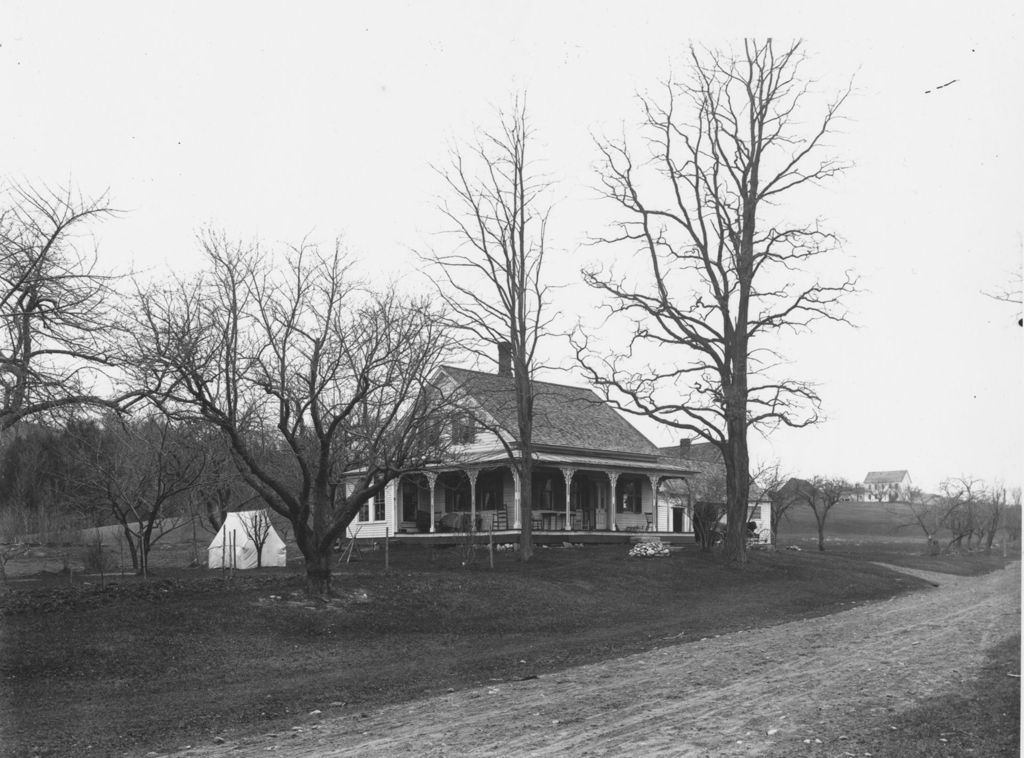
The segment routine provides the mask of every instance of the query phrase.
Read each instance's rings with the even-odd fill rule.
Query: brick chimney
[[[498,355],[498,376],[512,376],[512,370],[511,343],[506,341],[497,343]]]
[[[691,438],[681,438],[679,442],[679,453],[681,457],[685,457],[690,451],[691,445]]]

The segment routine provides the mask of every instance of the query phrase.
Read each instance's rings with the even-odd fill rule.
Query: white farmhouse
[[[869,471],[865,477],[862,486],[862,498],[866,501],[882,501],[891,502],[905,500],[911,485],[911,480],[907,470],[890,470],[886,471]]]

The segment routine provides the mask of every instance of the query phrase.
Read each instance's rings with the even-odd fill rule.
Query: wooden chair
[[[582,531],[584,527],[583,524],[583,516],[582,512],[577,511],[573,513],[572,520],[571,529],[575,531]]]
[[[531,528],[535,531],[544,529],[543,515],[535,512],[531,512]]]
[[[508,519],[507,506],[500,508],[496,508],[491,521],[492,530],[506,530],[509,528],[508,523]]]
[[[646,520],[646,531],[650,532],[655,530],[654,527],[654,519],[653,514],[647,513],[649,514],[645,514]]]

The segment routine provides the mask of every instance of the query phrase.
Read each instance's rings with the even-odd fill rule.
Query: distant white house
[[[888,471],[871,471],[867,473],[862,484],[862,500],[867,501],[891,502],[905,500],[909,490],[912,485],[908,470],[890,470]]]

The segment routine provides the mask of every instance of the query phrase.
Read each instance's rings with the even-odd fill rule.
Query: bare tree
[[[1022,270],[1018,262],[1018,267],[1009,274],[1009,284],[994,290],[982,293],[987,297],[1017,306],[1018,326],[1024,326],[1024,318],[1021,314],[1024,309],[1024,285],[1022,285]],[[1024,241],[1018,240],[1018,260],[1024,255]]]
[[[810,480],[790,479],[785,494],[797,503],[810,507],[814,515],[817,528],[819,551],[825,551],[825,542],[824,533],[828,516],[833,507],[853,491],[853,485],[844,478],[816,476]]]
[[[967,550],[971,549],[972,538],[979,532],[981,504],[984,494],[984,483],[979,479],[969,476],[961,476],[944,480],[940,485],[942,509],[940,519],[941,526],[949,532],[949,540],[945,548],[947,552],[963,547]]]
[[[257,568],[262,568],[262,551],[268,540],[272,529],[272,523],[268,513],[264,509],[250,512],[239,519],[245,536],[253,542],[256,551],[257,563]]]
[[[718,463],[704,466],[700,475],[693,478],[690,486],[691,506],[691,516],[696,540],[702,551],[710,551],[721,539],[720,522],[726,514],[726,480],[724,468]]]
[[[198,427],[195,443],[205,453],[205,462],[201,484],[192,493],[198,512],[206,521],[210,529],[215,533],[221,528],[228,512],[242,509],[246,503],[259,498],[247,484],[235,465],[229,441],[218,429],[206,427]]]
[[[891,503],[888,507],[891,513],[900,517],[909,516],[908,520],[897,525],[896,530],[906,527],[914,526],[920,529],[926,538],[928,554],[935,555],[940,552],[939,533],[942,528],[942,509],[940,505],[935,499],[925,495],[919,488],[911,486],[906,490],[903,503]]]
[[[762,464],[751,474],[751,484],[759,487],[769,501],[770,513],[769,527],[771,545],[777,544],[779,526],[793,504],[793,499],[784,497],[780,494],[783,486],[790,478],[789,474],[784,473],[780,463],[777,461],[772,463]]]
[[[1010,490],[1009,502],[1006,508],[1003,522],[1007,537],[1007,541],[1011,543],[1019,543],[1021,536],[1022,515],[1021,500],[1022,493],[1020,487],[1015,487]],[[1006,546],[1004,542],[1004,557],[1006,554]]]
[[[842,172],[847,164],[830,157],[820,158],[847,94],[843,92],[813,115],[807,109],[813,96],[799,71],[803,55],[799,42],[781,48],[771,41],[746,41],[737,53],[690,49],[690,77],[684,81],[668,81],[661,101],[641,96],[647,156],[641,157],[625,140],[601,143],[604,190],[624,214],[615,234],[597,242],[635,249],[638,259],[627,273],[594,267],[583,272],[586,283],[607,295],[612,317],[629,323],[633,333],[625,348],[609,349],[577,331],[573,338],[578,358],[591,380],[621,409],[698,435],[721,449],[727,470],[728,516],[726,554],[731,560],[745,561],[745,515],[749,483],[748,429],[807,426],[818,421],[819,396],[808,382],[778,376],[779,357],[775,350],[779,332],[804,330],[817,320],[846,321],[840,298],[856,288],[851,273],[825,283],[811,271],[814,261],[838,248],[838,239],[817,223],[793,223],[785,217],[785,202]]]
[[[990,552],[996,535],[1003,525],[1007,504],[1007,492],[1005,487],[997,484],[987,489],[982,500],[978,521],[979,540],[984,546],[986,552]]]
[[[14,186],[8,189],[0,209],[0,432],[27,417],[88,404],[109,406],[112,401],[96,393],[95,382],[111,361],[109,346],[115,327],[112,286],[114,279],[98,270],[95,249],[86,249],[82,242],[91,224],[113,214],[105,195],[92,199],[80,196],[70,189],[52,189],[48,187]]]
[[[163,414],[150,412],[134,418],[123,418],[110,414],[104,418],[99,445],[90,448],[83,446],[78,449],[87,465],[78,469],[83,478],[75,483],[82,498],[103,504],[121,527],[130,552],[133,568],[143,575],[148,575],[150,549],[163,536],[182,526],[185,521],[171,521],[170,516],[179,515],[171,509],[187,503],[187,493],[200,482],[204,460],[203,452],[195,448],[178,424]]]
[[[307,591],[312,595],[330,595],[332,546],[369,499],[383,496],[388,481],[436,461],[443,452],[440,415],[446,405],[431,383],[439,363],[448,352],[448,336],[437,311],[427,301],[402,299],[394,290],[371,293],[354,281],[348,260],[337,245],[330,253],[306,244],[292,248],[279,261],[255,247],[232,243],[219,234],[201,236],[210,270],[200,278],[142,291],[137,308],[139,319],[133,364],[154,400],[175,416],[199,420],[218,429],[228,439],[233,460],[246,482],[270,508],[288,519],[306,563]]]
[[[534,379],[539,363],[536,349],[541,339],[550,334],[551,318],[547,285],[543,275],[546,224],[550,209],[541,198],[549,185],[532,170],[527,147],[532,144],[532,132],[527,118],[525,100],[515,99],[511,113],[500,114],[500,126],[497,132],[480,132],[479,143],[466,151],[454,150],[450,168],[441,172],[453,198],[439,205],[456,243],[450,251],[435,251],[423,256],[442,275],[436,279],[439,293],[451,312],[451,322],[466,338],[464,345],[486,360],[494,360],[496,348],[502,351],[498,361],[499,374],[507,375],[511,393],[501,395],[513,398],[516,429],[508,431],[492,425],[484,416],[474,419],[496,433],[521,484],[521,506],[520,559],[526,561],[533,555],[531,523],[536,385]]]

